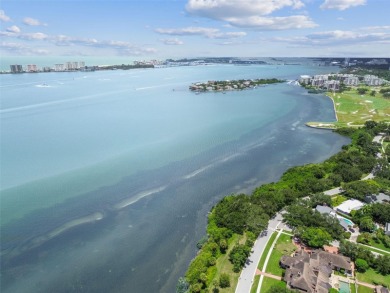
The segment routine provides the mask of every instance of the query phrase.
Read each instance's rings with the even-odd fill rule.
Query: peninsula
[[[198,82],[191,85],[189,87],[190,90],[196,92],[220,92],[238,90],[251,89],[268,84],[281,83],[285,81],[274,78],[271,79],[244,79],[236,80],[214,81],[210,81],[202,83]]]

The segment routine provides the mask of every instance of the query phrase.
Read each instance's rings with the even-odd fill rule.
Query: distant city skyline
[[[5,56],[127,56],[132,59],[156,59],[209,56],[268,57],[331,57],[390,57],[390,24],[388,18],[390,7],[390,1],[386,0],[197,0],[161,0],[127,1],[115,0],[111,1],[97,0],[3,0],[0,9],[1,30],[0,55]]]

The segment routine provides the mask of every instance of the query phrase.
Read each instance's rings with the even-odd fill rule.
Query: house
[[[353,210],[357,210],[361,209],[364,205],[365,204],[360,201],[355,199],[351,199],[344,202],[335,208],[337,212],[342,213],[346,215],[350,215],[350,212]]]
[[[332,287],[330,283],[330,278],[332,274],[332,270],[343,270],[348,274],[352,274],[352,264],[350,258],[335,254],[317,250],[310,253],[301,250],[292,257],[290,256],[283,256],[280,260],[280,266],[286,269],[284,279],[287,283],[288,287],[292,289],[296,289],[302,292],[315,293],[328,293],[329,289]]]
[[[324,214],[335,217],[338,219],[339,223],[343,228],[345,231],[349,231],[351,225],[352,227],[353,225],[354,224],[350,221],[340,216],[337,216],[336,212],[332,209],[330,207],[318,205],[316,207],[316,211],[317,211],[322,214]]]
[[[383,203],[390,202],[390,196],[387,195],[383,193],[380,193],[376,195],[369,195],[365,197],[366,204],[367,203]]]
[[[336,215],[335,211],[331,208],[327,206],[325,206],[317,205],[316,207],[316,211],[317,211],[322,214],[326,214],[334,216]]]

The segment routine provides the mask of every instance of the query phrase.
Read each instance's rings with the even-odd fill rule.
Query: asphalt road
[[[270,220],[267,230],[258,237],[253,247],[252,252],[248,259],[246,264],[241,273],[235,292],[238,293],[249,293],[251,289],[258,264],[260,260],[262,254],[272,234],[277,228],[281,228],[281,225],[284,226],[282,222],[282,216],[279,212],[274,218]]]

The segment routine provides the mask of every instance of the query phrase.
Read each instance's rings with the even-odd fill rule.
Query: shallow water
[[[216,201],[226,194],[251,191],[258,184],[277,180],[286,169],[292,166],[321,161],[338,151],[348,140],[333,133],[304,126],[307,121],[334,121],[331,101],[324,96],[307,94],[303,89],[285,84],[271,85],[241,92],[194,94],[187,90],[190,83],[199,81],[250,78],[296,78],[300,75],[329,70],[312,66],[219,66],[82,73],[56,73],[1,76],[1,226],[2,263],[1,285],[3,292],[172,292],[179,276],[183,274],[190,260],[196,253],[195,243],[204,233],[207,212]]]

